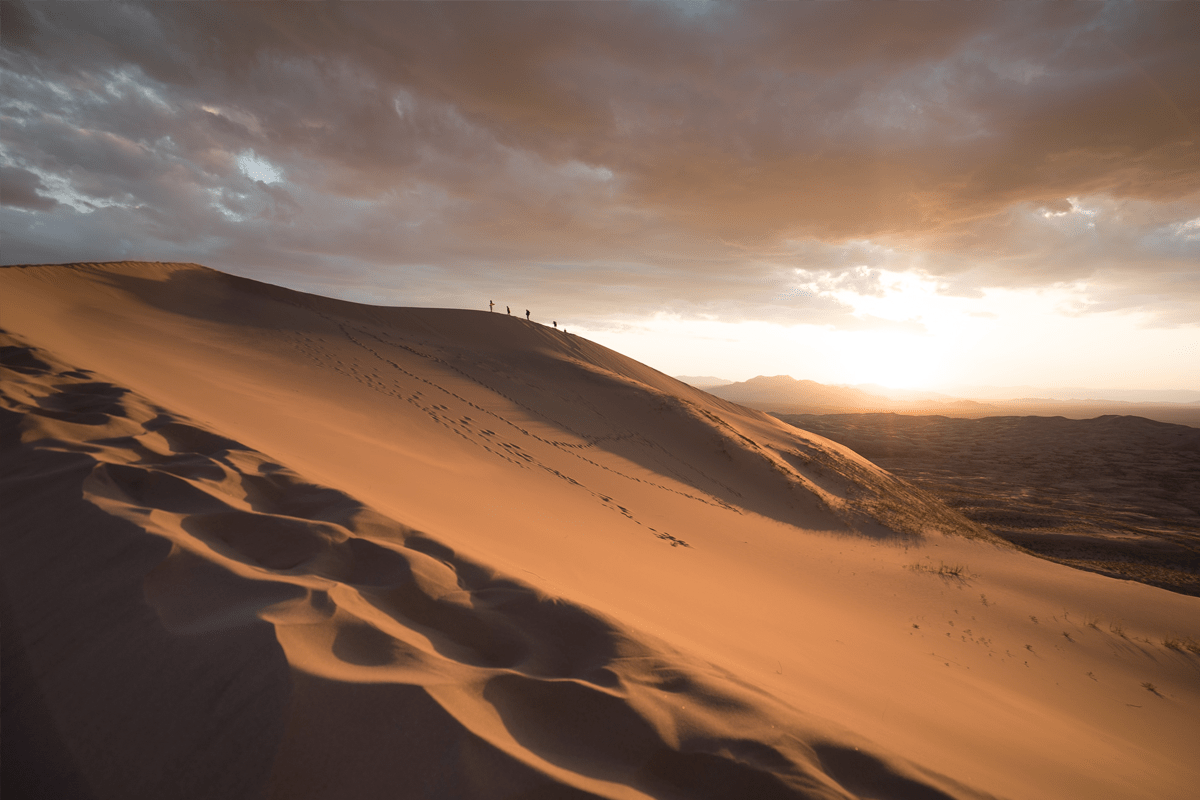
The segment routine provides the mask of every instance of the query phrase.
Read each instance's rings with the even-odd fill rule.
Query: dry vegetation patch
[[[939,562],[936,566],[932,564],[924,564],[919,562],[908,565],[908,569],[917,572],[928,573],[955,580],[966,581],[973,576],[964,565],[958,564],[947,564],[944,562]]]
[[[1168,634],[1162,638],[1162,644],[1169,649],[1179,652],[1189,652],[1196,655],[1200,655],[1200,641],[1187,636],[1181,637],[1172,634]]]

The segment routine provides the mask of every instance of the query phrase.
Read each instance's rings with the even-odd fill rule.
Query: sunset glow
[[[858,798],[1149,800],[1194,797],[1200,776],[1200,3],[630,2],[207,2],[58,3],[0,0],[0,553],[5,796],[65,798],[531,800],[851,800]]]
[[[843,382],[1037,384],[1068,379],[1095,386],[1200,387],[1200,156],[1200,36],[1191,4],[957,5],[842,6],[835,4],[360,4],[295,11],[275,4],[113,6],[4,4],[3,260],[7,263],[126,259],[191,261],[298,289],[374,304],[486,309],[490,300],[629,348],[666,373],[749,377],[748,372]],[[238,47],[208,48],[246,31]]]

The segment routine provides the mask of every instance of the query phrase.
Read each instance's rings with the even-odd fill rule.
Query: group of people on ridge
[[[494,311],[495,303],[489,300],[489,311]],[[527,321],[530,321],[531,312],[527,308],[525,314]],[[511,316],[511,307],[506,306],[506,313]],[[552,325],[557,329],[557,321],[552,321]],[[562,332],[566,333],[565,326]]]

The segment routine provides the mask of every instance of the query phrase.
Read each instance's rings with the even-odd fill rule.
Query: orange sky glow
[[[486,309],[489,300],[617,348],[665,372],[743,380],[758,374],[907,387],[980,384],[1200,390],[1200,10],[1193,4],[482,4],[85,4],[57,6],[5,2],[3,6],[0,223],[4,264],[140,259],[188,261],[302,290],[368,303]]]

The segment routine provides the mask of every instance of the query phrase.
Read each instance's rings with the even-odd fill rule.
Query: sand
[[[1084,420],[1035,416],[958,419],[938,415],[840,414],[832,415],[780,415],[786,422],[838,441],[940,499],[990,531],[1030,552],[1075,566],[1200,597],[1200,429],[1132,416],[1105,416]]]
[[[1200,781],[1200,657],[1186,646],[1200,637],[1200,599],[1036,559],[845,447],[687,386],[587,340],[505,315],[441,309],[382,309],[332,301],[230,277],[194,265],[125,263],[0,268],[3,529],[4,791],[65,797],[492,798],[858,797],[1185,798]]]

